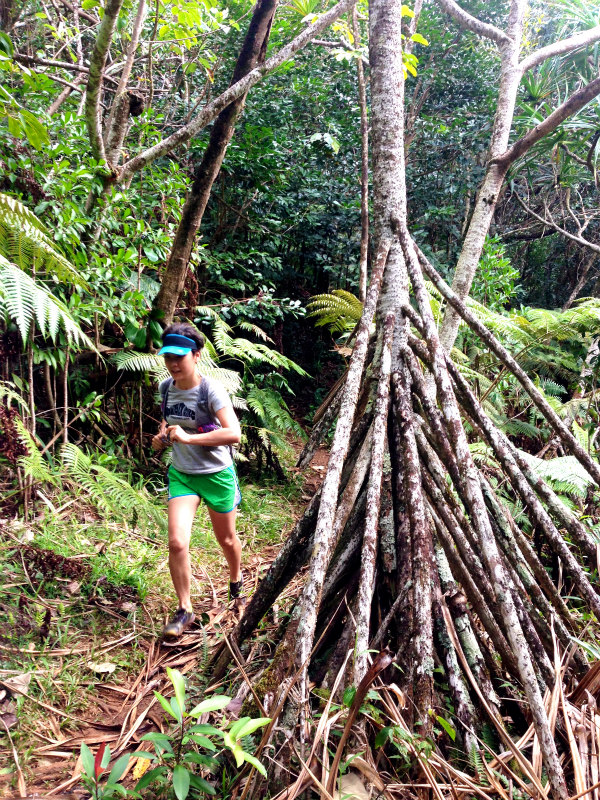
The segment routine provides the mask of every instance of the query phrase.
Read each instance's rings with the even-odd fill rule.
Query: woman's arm
[[[213,447],[215,446],[235,444],[239,442],[241,437],[241,429],[235,412],[231,406],[226,406],[216,412],[216,416],[222,427],[216,430],[205,433],[190,434],[185,431],[178,425],[168,427],[166,432],[171,442],[178,441],[184,444],[189,444]]]

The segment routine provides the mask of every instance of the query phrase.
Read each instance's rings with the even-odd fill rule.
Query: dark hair
[[[202,350],[205,344],[205,339],[202,333],[201,333],[192,325],[188,323],[173,323],[165,328],[162,334],[163,341],[166,334],[175,334],[187,337],[193,340],[196,342],[198,351]]]

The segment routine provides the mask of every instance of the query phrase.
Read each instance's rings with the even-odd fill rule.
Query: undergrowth
[[[37,749],[44,744],[44,736],[80,730],[84,720],[100,713],[98,689],[105,681],[128,687],[143,670],[149,647],[156,640],[166,616],[173,610],[175,599],[169,575],[166,527],[156,524],[157,515],[166,515],[166,497],[157,478],[143,502],[155,505],[150,519],[139,514],[106,512],[89,493],[65,484],[43,485],[45,501],[37,503],[32,521],[0,520],[0,569],[4,579],[0,587],[0,680],[26,675],[29,682],[26,695],[0,701],[0,714],[14,714],[10,735],[27,782],[35,778],[40,763]],[[238,518],[238,532],[242,542],[244,566],[255,575],[262,572],[294,518],[302,489],[292,474],[285,483],[263,479],[259,486],[248,477],[242,484],[243,499]],[[214,604],[215,595],[227,585],[226,564],[211,529],[207,511],[203,506],[196,515],[191,544],[194,602],[200,610]],[[15,786],[15,769],[10,757],[0,763],[0,797],[4,787]],[[50,714],[58,730],[48,731],[48,708],[56,710]],[[0,741],[4,750],[6,734],[1,734]],[[73,500],[62,513],[55,513]]]

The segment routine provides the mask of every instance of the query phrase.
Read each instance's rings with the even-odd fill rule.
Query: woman
[[[194,516],[202,498],[206,503],[214,532],[228,563],[230,578],[230,599],[240,600],[242,587],[241,558],[241,545],[236,533],[236,512],[241,496],[233,463],[231,446],[240,441],[240,426],[227,392],[219,383],[199,375],[199,363],[204,337],[191,324],[178,323],[167,326],[162,336],[163,346],[159,351],[171,376],[160,384],[162,400],[162,421],[159,431],[152,441],[154,449],[161,450],[172,443],[173,457],[168,472],[168,509],[169,569],[180,606],[163,630],[163,638],[176,639],[195,619],[190,596],[191,576],[189,545]]]

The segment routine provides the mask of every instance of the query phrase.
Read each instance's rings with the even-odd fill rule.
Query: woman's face
[[[183,379],[184,381],[194,378],[196,373],[196,365],[199,355],[199,351],[190,351],[183,356],[172,355],[168,353],[164,355],[165,365],[171,376],[174,380]]]

